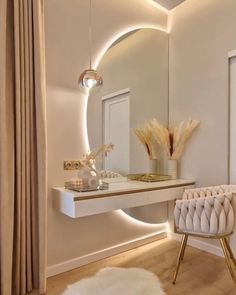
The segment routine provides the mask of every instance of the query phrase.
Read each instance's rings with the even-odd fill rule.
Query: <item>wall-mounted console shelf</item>
[[[151,183],[136,181],[130,181],[125,178],[117,179],[113,182],[109,184],[109,189],[89,192],[77,192],[66,189],[62,187],[57,187],[53,188],[53,195],[55,207],[62,213],[73,218],[87,216],[102,213],[119,209],[123,209],[158,203],[173,200],[182,196],[184,189],[193,187],[195,183],[193,180],[184,180],[180,179]]]

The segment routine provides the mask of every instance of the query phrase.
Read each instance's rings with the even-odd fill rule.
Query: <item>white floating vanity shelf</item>
[[[53,188],[53,195],[55,207],[62,213],[72,218],[76,218],[86,216],[102,213],[119,209],[124,209],[173,200],[182,196],[183,192],[186,188],[192,188],[195,183],[193,180],[183,180],[181,179],[150,183],[138,181],[130,181],[125,178],[112,180],[115,182],[109,183],[109,189],[89,192],[77,192],[66,189],[62,187],[57,187]]]

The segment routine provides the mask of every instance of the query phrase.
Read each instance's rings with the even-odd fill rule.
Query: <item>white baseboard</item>
[[[122,252],[129,250],[154,241],[167,237],[166,231],[165,230],[162,232],[160,232],[152,234],[139,238],[116,245],[113,246],[96,252],[91,253],[87,255],[68,260],[61,263],[50,266],[47,267],[47,277],[49,277],[62,273],[87,264],[93,262],[103,259]]]
[[[218,246],[207,243],[195,238],[191,237],[189,237],[188,242],[187,244],[198,249],[208,252],[217,256],[223,257],[223,253],[221,247],[219,246],[218,248]],[[181,239],[181,235],[176,233],[168,232],[167,235],[167,237],[172,239],[180,241]]]

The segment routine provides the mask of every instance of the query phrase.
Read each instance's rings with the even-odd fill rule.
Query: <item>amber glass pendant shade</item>
[[[96,70],[90,69],[86,69],[88,70],[83,71],[80,76],[78,82],[81,89],[89,92],[98,90],[103,84],[103,80]]]
[[[79,78],[78,82],[81,90],[87,94],[91,94],[93,92],[97,92],[98,88],[99,90],[103,84],[103,80],[96,70],[92,69],[92,0],[90,0],[89,3],[89,29],[88,33],[89,38],[90,52],[89,69],[83,71],[79,77]]]

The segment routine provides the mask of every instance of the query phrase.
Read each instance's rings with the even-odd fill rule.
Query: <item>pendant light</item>
[[[92,69],[92,0],[90,0],[89,13],[89,55],[90,53],[89,61],[89,69],[83,71],[80,76],[78,81],[80,88],[86,92],[86,93],[90,93],[95,91],[101,87],[103,83],[103,79],[102,78],[96,70]]]

